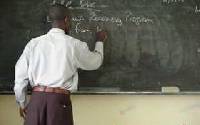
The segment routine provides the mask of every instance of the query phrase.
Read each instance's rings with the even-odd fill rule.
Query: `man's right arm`
[[[94,51],[90,51],[87,45],[87,43],[83,42],[77,42],[76,46],[75,44],[74,57],[75,63],[77,67],[82,69],[85,70],[94,70],[98,69],[101,65],[103,61],[103,43],[106,39],[106,33],[104,32],[98,32],[96,36],[96,40],[97,40],[95,47],[95,49]]]

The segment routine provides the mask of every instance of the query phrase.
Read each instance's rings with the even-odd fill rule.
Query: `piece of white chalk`
[[[165,86],[161,88],[162,93],[176,93],[180,92],[180,89],[178,87],[174,86]]]

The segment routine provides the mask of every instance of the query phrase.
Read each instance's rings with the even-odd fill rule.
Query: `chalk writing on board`
[[[69,7],[72,3],[72,1],[68,1],[66,4],[66,7]]]
[[[98,11],[102,11],[100,10],[95,8],[96,6],[96,2],[90,2],[86,0],[80,0],[80,1],[79,5],[81,6],[75,7],[70,7],[68,8],[73,10],[78,9],[87,10]]]
[[[120,26],[124,23],[123,22],[122,18],[113,16],[112,17],[106,16],[98,16],[97,15],[89,17],[89,19],[85,19],[85,17],[81,16],[76,16],[72,17],[72,21],[76,22],[80,22],[85,20],[89,20],[90,22],[93,21],[100,22],[98,21],[105,22],[110,22],[115,23],[119,26]],[[137,24],[135,25],[140,25],[142,23],[153,23],[153,20],[147,17],[141,16],[127,15],[125,18],[125,22],[131,22]]]
[[[151,19],[146,18],[146,17],[133,16],[128,19],[130,23],[131,22],[137,24],[135,25],[140,25],[142,23],[153,23],[153,20]]]
[[[82,26],[82,24],[80,23],[76,23],[74,31],[76,32],[74,33],[81,33],[90,32],[97,31],[98,32],[102,30],[103,29],[98,26],[96,26],[92,28],[90,28]]]
[[[82,16],[74,16],[73,18],[72,16],[72,21],[78,22],[83,21],[86,19]]]
[[[85,0],[80,0],[80,6],[84,8],[98,8],[96,7],[101,8],[105,8],[109,6],[107,5],[96,5],[96,2],[92,2]]]
[[[129,11],[124,13],[126,13],[125,21],[127,22],[131,22],[137,24],[135,25],[140,25],[142,23],[153,23],[153,20],[149,18],[142,16],[133,16],[135,15],[131,12]]]
[[[101,15],[97,14],[97,11],[102,11],[103,13],[103,9],[101,8],[110,7],[107,5],[102,5],[104,4],[98,5],[97,6],[96,2],[91,2],[87,0],[80,0],[79,5],[79,7],[71,7],[71,9],[81,10],[84,9],[88,14],[88,16],[78,15],[80,16],[74,16],[73,15],[72,20],[74,23],[75,29],[74,29],[76,33],[78,33],[89,32],[93,30],[91,30],[85,26],[81,25],[84,24],[82,23],[88,21],[89,23],[92,22],[99,22],[112,23],[118,25],[116,26],[121,26],[125,23],[132,23],[136,25],[147,24],[153,23],[153,19],[150,19],[149,17],[141,15],[135,15],[130,11],[124,11],[124,15],[122,16],[115,16]],[[71,4],[71,2],[68,3]],[[178,0],[181,1],[183,0]],[[166,2],[165,0],[164,2]],[[97,8],[99,9],[96,9]]]
[[[163,3],[168,3],[166,4],[175,3],[183,3],[185,1],[183,0],[162,0]]]
[[[96,5],[96,2],[92,2],[85,0],[80,0],[79,6],[80,5],[79,7],[70,7],[70,9],[81,9],[91,11],[91,10],[94,11],[100,11],[102,10],[96,8],[105,8],[109,6],[107,5]]]
[[[90,22],[93,21],[97,22],[101,21],[102,22],[108,22],[115,23],[119,26],[121,26],[123,24],[122,19],[118,17],[114,17],[113,15],[113,17],[103,16],[97,16],[96,14],[91,16],[87,19],[86,19],[82,16],[78,16],[72,17],[72,21],[79,22],[86,20],[89,20]]]
[[[81,23],[77,23],[74,30],[75,30],[76,33],[80,33],[89,32],[92,30],[84,28],[81,27]]]
[[[86,0],[80,0],[80,6],[84,8],[84,7],[87,8],[95,8],[95,6],[96,2],[90,2]]]
[[[114,17],[102,16],[93,16],[89,18],[89,21],[98,21],[96,22],[100,21],[105,22],[110,22],[115,23],[119,26],[123,25],[122,24],[122,20],[118,17]]]
[[[200,9],[197,5],[195,8],[195,13],[200,13]]]
[[[112,17],[106,16],[99,16],[95,14],[97,13],[90,14],[88,15],[93,15],[89,17],[85,17],[81,15],[80,16],[76,16],[72,17],[72,21],[75,22],[75,31],[76,33],[85,32],[91,31],[91,30],[83,28],[81,28],[81,24],[83,21],[96,22],[104,22],[116,24],[117,26],[121,26],[126,22],[132,23],[136,25],[140,25],[144,23],[145,24],[151,24],[153,23],[153,19],[147,18],[149,17],[141,16],[134,16],[131,12],[129,13],[123,18],[122,18],[115,16],[110,16]]]

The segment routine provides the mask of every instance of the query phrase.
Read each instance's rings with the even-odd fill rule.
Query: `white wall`
[[[75,125],[200,125],[200,95],[139,95],[72,95],[73,108]],[[17,108],[15,103],[15,99],[13,95],[0,95],[0,125],[22,125],[23,120],[19,117]]]

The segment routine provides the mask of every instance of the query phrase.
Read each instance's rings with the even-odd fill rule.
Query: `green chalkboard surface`
[[[95,71],[85,71],[79,70],[80,77],[79,82],[79,89],[90,88],[103,88],[105,89],[114,88],[118,91],[160,91],[161,86],[177,86],[183,91],[200,91],[200,4],[200,0],[80,0],[58,1],[55,2],[60,2],[68,6],[72,13],[72,28],[70,32],[72,36],[88,43],[89,48],[93,50],[95,43],[94,35],[96,31],[103,29],[108,32],[108,39],[105,44],[104,57],[104,62],[100,69]],[[12,0],[10,1],[4,0],[0,2],[0,13],[1,17],[0,24],[0,91],[12,91],[14,83],[14,67],[16,62],[28,41],[32,38],[44,34],[49,30],[50,26],[47,19],[47,12],[49,4],[56,1],[48,0]]]

